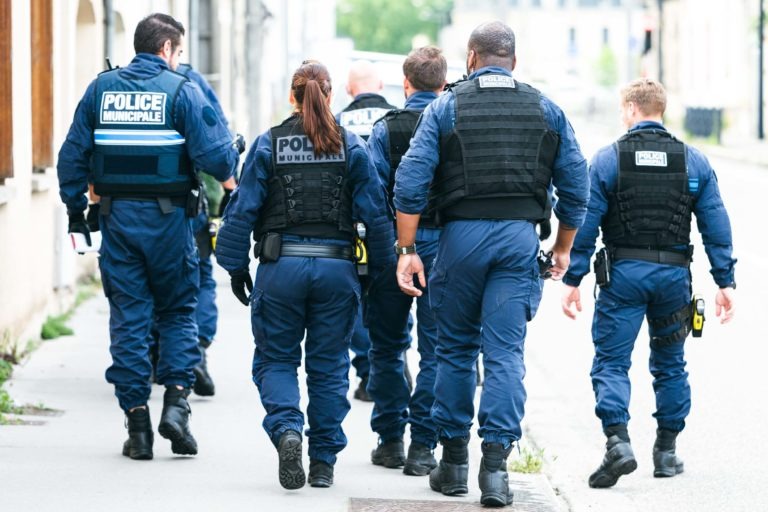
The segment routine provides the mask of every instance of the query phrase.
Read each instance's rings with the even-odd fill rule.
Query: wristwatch
[[[416,247],[415,243],[407,246],[400,246],[397,240],[394,245],[394,250],[397,255],[401,255],[414,254],[416,253]]]

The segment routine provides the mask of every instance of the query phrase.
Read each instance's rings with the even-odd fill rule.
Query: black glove
[[[249,304],[249,295],[253,288],[253,283],[248,269],[247,268],[236,271],[230,273],[231,283],[231,288],[234,294],[243,305],[248,306]],[[248,293],[245,292],[246,288]]]
[[[219,204],[218,217],[223,217],[224,212],[226,207],[230,201],[233,190],[224,188],[224,194],[221,199]]]
[[[99,219],[100,203],[93,203],[89,205],[86,220],[88,227],[91,232],[96,232],[100,230]]]
[[[68,233],[80,233],[84,235],[86,239],[88,245],[91,246],[91,242],[90,231],[84,215],[82,212],[77,214],[70,214],[69,216]]]
[[[241,154],[245,151],[246,147],[246,142],[242,134],[236,134],[236,136],[232,143],[233,147],[237,149],[239,154]]]

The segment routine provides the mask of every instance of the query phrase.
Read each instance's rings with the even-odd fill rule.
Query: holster
[[[610,284],[611,260],[609,251],[604,247],[597,252],[594,263],[594,268],[596,284],[602,288],[608,287]]]
[[[187,217],[193,218],[198,216],[203,211],[205,204],[205,192],[202,183],[196,175],[192,179],[192,187],[187,196],[185,211]]]
[[[259,257],[260,263],[266,263],[275,262],[279,260],[281,254],[282,242],[282,237],[280,233],[268,232],[261,236],[258,246],[259,246]]]

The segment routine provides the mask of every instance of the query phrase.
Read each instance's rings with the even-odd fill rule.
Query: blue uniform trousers
[[[114,200],[109,214],[99,218],[103,238],[99,260],[104,291],[110,306],[110,326],[112,365],[106,370],[106,380],[113,384],[121,407],[126,410],[146,404],[150,394],[151,366],[149,356],[150,330],[154,315],[160,340],[159,359],[156,375],[159,384],[190,387],[194,381],[192,369],[200,362],[197,327],[194,315],[197,303],[198,281],[198,259],[190,222],[182,208],[175,207],[171,213],[163,214],[155,201]]]
[[[539,277],[536,257],[539,245],[534,225],[526,221],[487,220],[451,221],[444,227],[429,283],[430,303],[435,314],[437,326],[435,397],[432,415],[441,438],[467,437],[474,417],[474,396],[476,389],[476,358],[483,349],[484,380],[478,414],[479,434],[486,442],[498,442],[506,445],[522,436],[520,424],[523,417],[526,394],[523,384],[524,366],[524,346],[527,324],[534,316],[541,298],[543,282]]]
[[[349,386],[349,344],[360,298],[360,289],[354,264],[350,261],[329,258],[282,257],[275,263],[259,264],[251,300],[252,326],[255,343],[253,366],[253,379],[259,390],[262,404],[267,412],[262,425],[276,446],[284,430],[303,431],[304,416],[301,410],[297,370],[302,361],[302,343],[306,330],[305,363],[309,401],[307,409],[309,457],[334,465],[337,455],[346,445],[347,439],[340,425],[351,407],[346,397]]]
[[[385,441],[402,438],[406,423],[411,423],[411,441],[435,448],[438,433],[430,415],[434,400],[436,328],[434,314],[429,306],[429,295],[425,293],[417,299],[417,325],[418,349],[420,356],[419,369],[414,390],[411,397],[404,374],[404,362],[405,352],[411,343],[410,332],[412,321],[410,314],[413,298],[400,291],[393,269],[377,277],[368,294],[367,318],[371,340],[370,362],[371,368],[368,391],[374,401],[370,427]],[[419,253],[426,270],[430,268],[436,255],[440,231],[435,229],[418,229],[416,240]]]
[[[371,344],[368,328],[364,325],[363,318],[363,306],[361,302],[358,308],[355,324],[351,340],[351,344],[350,348],[354,355],[351,364],[355,368],[357,377],[363,379],[368,378],[370,371],[369,352]]]
[[[592,329],[595,352],[591,374],[596,400],[596,413],[604,426],[629,423],[630,382],[628,372],[631,365],[631,354],[644,318],[654,319],[667,317],[690,303],[690,271],[686,268],[632,260],[618,260],[613,265],[610,286],[601,290],[597,299]],[[649,363],[656,399],[656,411],[654,415],[660,428],[676,431],[683,430],[690,407],[690,389],[685,368],[684,341],[669,344],[652,343]],[[649,329],[649,336],[662,336],[678,330],[681,324],[677,323],[660,330]]]
[[[217,328],[218,312],[215,300],[216,298],[216,283],[213,277],[213,266],[210,254],[206,255],[200,254],[199,261],[200,277],[198,297],[198,303],[196,311],[196,316],[198,327],[198,336],[209,342],[214,340]],[[208,229],[208,216],[204,211],[194,220],[194,229],[197,238],[207,241],[209,236]]]

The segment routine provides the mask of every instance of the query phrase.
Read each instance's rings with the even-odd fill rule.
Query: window
[[[11,6],[12,0],[0,0],[0,185],[7,178],[13,177],[13,156],[12,152],[13,142],[13,128],[12,73],[11,41],[12,37],[11,14]]]
[[[52,9],[51,0],[31,0],[31,58],[32,116],[32,144],[33,172],[41,172],[53,165],[53,91],[52,58],[53,51],[52,42]]]

